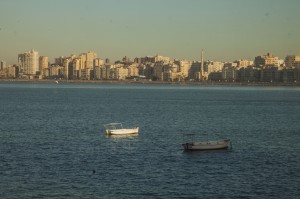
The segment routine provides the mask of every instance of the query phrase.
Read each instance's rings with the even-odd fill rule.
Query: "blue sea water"
[[[68,83],[10,83],[0,83],[0,198],[300,198],[300,87],[244,87],[175,85],[86,84]],[[203,152],[184,152],[180,144],[185,141],[183,133],[195,133],[199,140],[230,138],[233,146],[231,150]],[[125,126],[140,126],[140,132],[138,136],[115,137],[106,137],[103,125],[112,122],[124,122]]]

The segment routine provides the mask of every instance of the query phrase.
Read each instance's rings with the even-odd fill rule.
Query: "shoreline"
[[[0,83],[18,82],[20,83],[24,82],[29,83],[52,83],[50,82],[56,83],[56,81],[60,83],[74,83],[95,84],[141,84],[148,85],[146,84],[153,85],[185,85],[206,86],[274,86],[274,87],[278,86],[295,87],[299,87],[300,83],[292,83],[272,82],[274,83],[268,82],[210,82],[212,81],[198,82],[194,81],[194,82],[185,81],[179,82],[175,82],[155,81],[141,80],[137,81],[129,80],[57,80],[53,79],[49,80],[42,79],[36,80],[38,79],[29,80],[31,79],[0,79]]]

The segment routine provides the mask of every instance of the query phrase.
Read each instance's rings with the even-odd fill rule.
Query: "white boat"
[[[106,134],[109,135],[120,135],[133,134],[137,134],[139,131],[139,127],[129,128],[123,128],[123,127],[122,123],[110,123],[103,126],[106,128]]]
[[[197,142],[189,142],[182,144],[182,145],[185,150],[211,150],[226,149],[232,146],[231,145],[230,139],[222,139],[220,140],[207,141]]]

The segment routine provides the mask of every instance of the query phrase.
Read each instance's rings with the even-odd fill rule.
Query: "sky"
[[[32,49],[37,50],[41,56],[48,56],[52,64],[55,58],[92,51],[96,51],[98,57],[104,59],[108,58],[112,61],[121,60],[125,55],[132,60],[136,57],[154,56],[158,54],[175,59],[200,60],[201,50],[204,50],[204,60],[225,61],[232,61],[242,59],[254,60],[255,56],[263,55],[270,53],[282,59],[287,55],[300,55],[300,0],[294,0],[0,0],[0,59],[9,64],[14,64],[18,62],[18,54],[26,52]]]

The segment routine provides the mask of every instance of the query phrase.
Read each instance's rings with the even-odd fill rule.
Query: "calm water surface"
[[[300,88],[282,87],[241,87],[154,85],[74,84],[34,83],[0,83],[0,198],[300,198]],[[180,145],[184,140],[182,133],[195,133],[200,141],[229,137],[233,142],[233,150],[223,151],[185,153]],[[122,122],[128,126],[139,125],[140,135],[127,137],[106,137],[103,125],[112,122]]]

